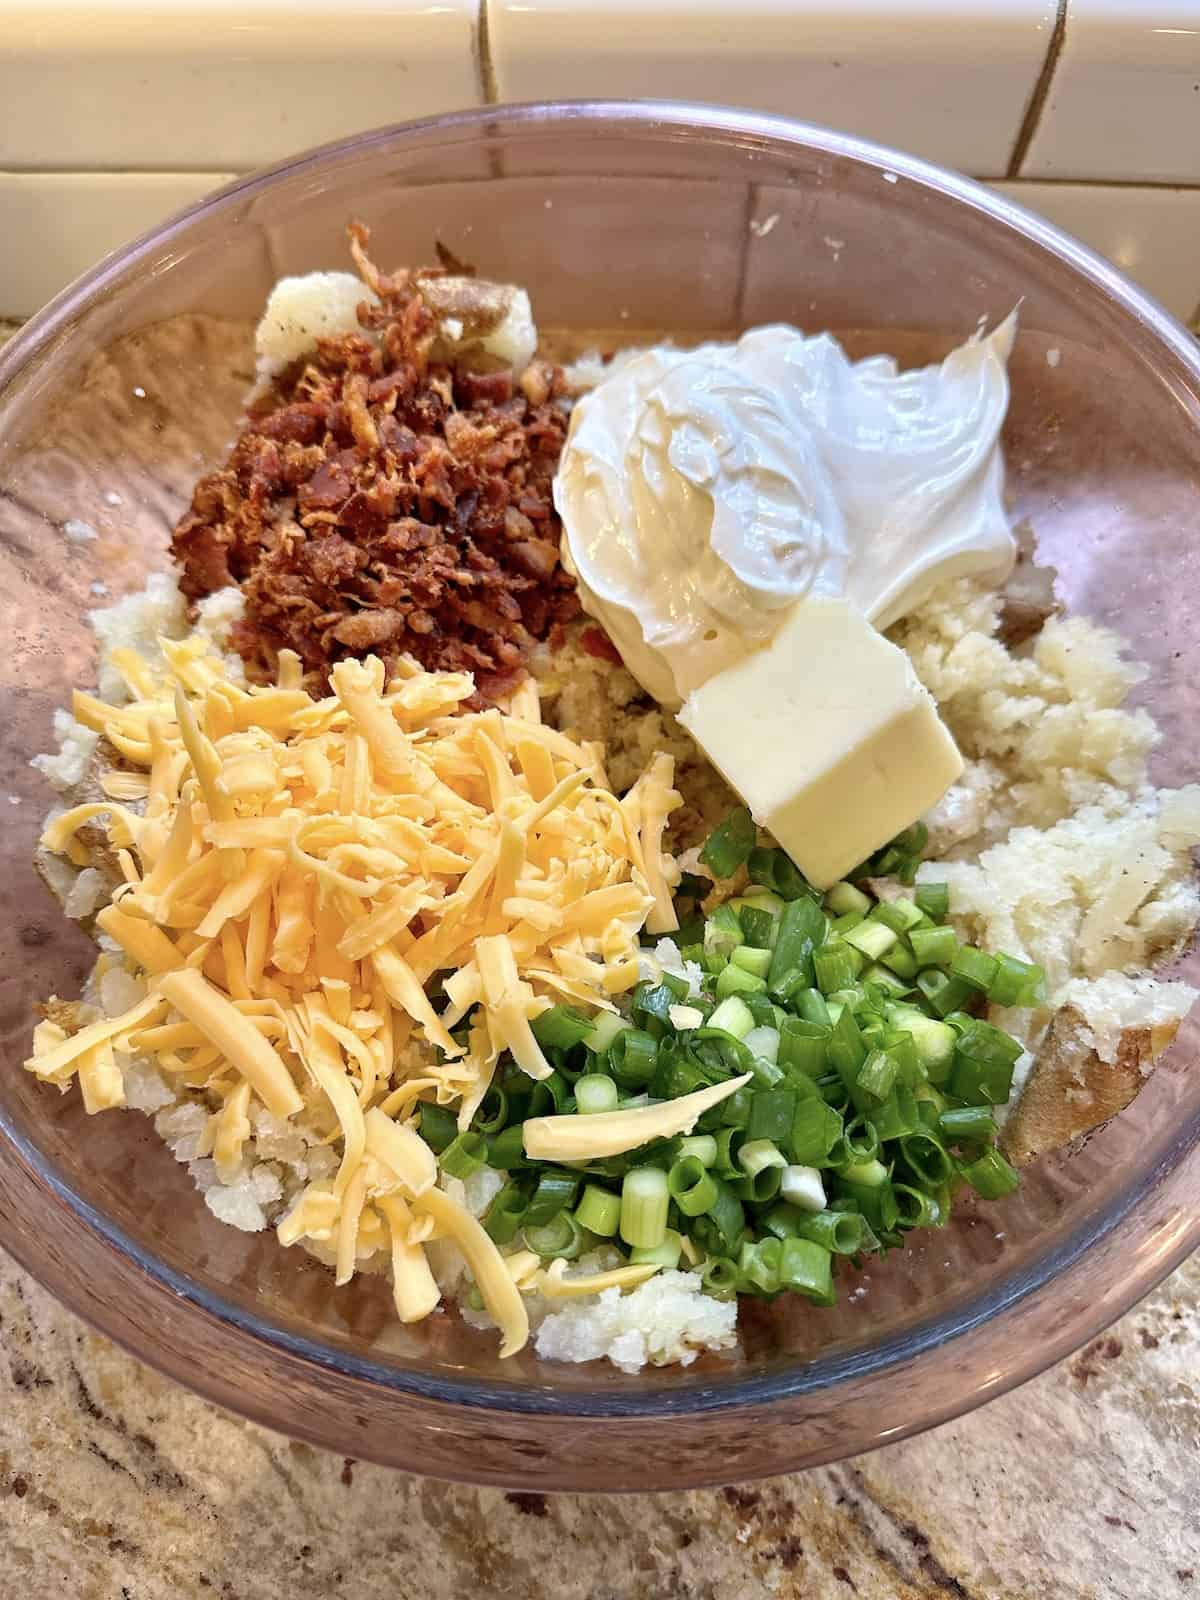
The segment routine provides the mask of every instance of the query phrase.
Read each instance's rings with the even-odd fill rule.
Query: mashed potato
[[[1170,1029],[1193,1003],[1195,990],[1145,975],[1187,943],[1200,917],[1189,851],[1200,839],[1198,794],[1155,791],[1147,781],[1146,760],[1157,734],[1147,713],[1122,709],[1142,671],[1124,659],[1117,636],[1082,619],[1050,620],[1030,649],[1014,653],[998,639],[998,598],[963,580],[943,590],[892,635],[909,653],[967,759],[966,772],[930,817],[932,860],[921,875],[950,883],[952,916],[965,938],[1039,962],[1047,971],[1051,1005],[1038,1014],[998,1013],[996,1020],[1036,1049],[1055,1007],[1069,1005],[1080,1016],[1083,1041],[1101,1063],[1116,1063],[1126,1029]],[[736,800],[673,717],[648,700],[624,668],[588,647],[589,623],[583,623],[555,653],[544,647],[533,663],[549,719],[573,735],[605,744],[610,786],[625,791],[657,749],[673,754],[684,805],[673,821],[676,843],[694,845]],[[208,1108],[188,1099],[147,1060],[132,1059],[123,1069],[126,1103],[149,1116],[218,1219],[250,1232],[276,1225],[308,1182],[332,1175],[338,1158],[316,1136],[257,1107],[236,1172],[198,1155]],[[736,1304],[704,1296],[697,1273],[664,1272],[624,1296],[615,1290],[563,1303],[531,1298],[537,1352],[549,1360],[605,1359],[631,1372],[646,1363],[690,1362],[700,1349],[726,1349],[735,1341]],[[144,591],[92,616],[101,649],[100,694],[119,704],[126,691],[107,659],[121,645],[156,658],[159,634],[178,639],[188,628],[184,604],[172,579],[156,574]],[[96,737],[63,712],[54,719],[58,751],[33,762],[62,794],[84,783],[96,755]],[[101,938],[101,955],[78,1019],[119,1014],[131,1002],[118,951]],[[107,891],[107,880],[89,867],[78,873],[63,863],[65,875],[52,884],[71,916],[88,917]],[[221,649],[241,607],[240,593],[227,589],[202,602],[197,627]],[[463,1297],[463,1315],[478,1326],[489,1320],[472,1308],[465,1264],[453,1245],[441,1243],[434,1266],[440,1286]],[[455,1195],[482,1216],[502,1179],[486,1169]],[[278,358],[290,347],[283,322],[272,350]],[[659,958],[677,961],[679,952],[661,942]],[[387,1271],[384,1254],[359,1269]]]

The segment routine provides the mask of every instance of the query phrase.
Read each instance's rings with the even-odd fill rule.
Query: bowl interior
[[[1069,608],[1114,624],[1151,670],[1138,696],[1162,726],[1155,780],[1182,783],[1194,775],[1189,688],[1199,677],[1200,380],[1183,338],[1087,253],[973,188],[849,142],[743,117],[594,109],[467,118],[353,142],[237,187],[104,266],[28,334],[0,371],[0,683],[5,713],[0,850],[0,1118],[21,1158],[58,1182],[55,1225],[77,1228],[96,1243],[92,1314],[104,1297],[104,1251],[89,1210],[119,1232],[150,1275],[169,1273],[218,1318],[252,1324],[266,1351],[282,1339],[382,1386],[430,1381],[445,1399],[608,1414],[715,1404],[854,1378],[994,1318],[996,1371],[1028,1370],[1016,1304],[1094,1237],[1120,1238],[1121,1219],[1194,1150],[1200,1101],[1196,1025],[1188,1025],[1136,1104],[1078,1151],[1041,1161],[1009,1203],[978,1207],[862,1276],[832,1313],[782,1301],[744,1316],[745,1352],[663,1374],[496,1361],[493,1341],[444,1316],[411,1330],[395,1323],[385,1283],[361,1278],[346,1291],[299,1251],[219,1225],[140,1116],[84,1117],[77,1099],[38,1086],[21,1069],[36,999],[79,991],[92,954],[33,877],[29,858],[49,797],[27,760],[51,744],[51,712],[95,671],[86,610],[143,584],[147,569],[166,566],[166,537],[196,478],[227,445],[251,371],[250,326],[278,275],[347,264],[343,227],[355,215],[371,223],[375,258],[386,266],[429,260],[438,240],[486,274],[526,284],[541,328],[606,348],[668,333],[682,341],[774,320],[837,332],[852,348],[926,360],[1021,305],[1007,445],[1011,489]],[[1105,1268],[1144,1290],[1180,1217],[1164,1200],[1156,1250]],[[898,1395],[894,1415],[865,1420],[846,1448],[916,1424]],[[28,1218],[9,1225],[9,1243],[36,1267],[38,1230]],[[170,1325],[147,1327],[140,1353],[165,1364]],[[97,534],[81,543],[62,533],[71,518]]]

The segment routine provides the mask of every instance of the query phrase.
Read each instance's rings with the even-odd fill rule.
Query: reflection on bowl
[[[234,186],[104,264],[31,323],[0,360],[0,599],[6,636],[4,790],[13,800],[4,837],[0,1238],[55,1293],[148,1361],[223,1404],[341,1452],[451,1477],[553,1490],[676,1487],[789,1469],[851,1453],[960,1413],[1082,1343],[1172,1268],[1200,1233],[1184,1201],[1199,1172],[1200,1079],[1189,1073],[1198,1031],[1189,1024],[1135,1105],[1079,1150],[1041,1161],[1002,1211],[983,1205],[868,1271],[863,1294],[827,1313],[784,1300],[743,1313],[741,1353],[641,1375],[496,1359],[494,1344],[446,1314],[410,1330],[395,1323],[386,1283],[361,1278],[343,1292],[317,1263],[216,1223],[147,1124],[125,1117],[85,1119],[78,1101],[40,1088],[23,1071],[34,995],[78,992],[91,952],[35,883],[29,863],[46,795],[28,757],[48,746],[51,710],[94,671],[85,613],[98,597],[141,587],[148,568],[165,567],[167,537],[197,475],[221,456],[251,377],[250,327],[276,276],[342,264],[344,222],[368,217],[379,261],[426,260],[437,239],[493,276],[529,286],[540,325],[625,343],[669,331],[681,340],[777,319],[837,332],[850,349],[927,361],[1022,301],[1007,441],[1011,489],[1068,606],[1118,626],[1153,673],[1140,694],[1164,730],[1155,781],[1189,777],[1189,689],[1200,665],[1194,574],[1200,454],[1200,365],[1183,331],[1070,240],[971,185],[884,151],[778,120],[684,107],[587,105],[473,113],[361,137]],[[73,518],[97,532],[75,544],[61,530]]]

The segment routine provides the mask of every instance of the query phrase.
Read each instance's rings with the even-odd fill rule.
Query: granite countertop
[[[1086,1350],[1011,1395],[935,1432],[832,1467],[735,1489],[615,1498],[523,1495],[448,1486],[328,1455],[229,1416],[158,1376],[85,1327],[4,1256],[0,1258],[0,1594],[90,1600],[432,1600],[526,1595],[535,1600],[943,1600],[1200,1600],[1200,1255]]]

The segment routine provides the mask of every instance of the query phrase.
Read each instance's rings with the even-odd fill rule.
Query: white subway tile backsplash
[[[742,105],[842,129],[981,176],[1003,176],[1045,58],[1056,12],[1054,0],[864,0],[850,6],[823,0],[612,0],[484,0],[498,99],[512,101],[565,97],[678,98]]]
[[[246,169],[286,158],[305,148],[375,126],[480,104],[483,98],[477,51],[477,0],[270,0],[209,0],[183,5],[142,0],[112,0],[82,6],[71,0],[0,0],[0,168]]]
[[[1111,261],[1130,279],[1153,296],[1180,320],[1190,321],[1200,302],[1200,189],[1185,189],[1016,182],[996,185],[1010,200],[1040,214]]]
[[[18,319],[32,314],[57,292],[107,254],[231,179],[227,173],[0,173],[0,215],[3,219],[5,247],[0,253],[0,317]]]
[[[1200,4],[1195,0],[1070,0],[1063,43],[1042,114],[1020,175],[1033,178],[1123,180],[1136,182],[1200,183]]]

